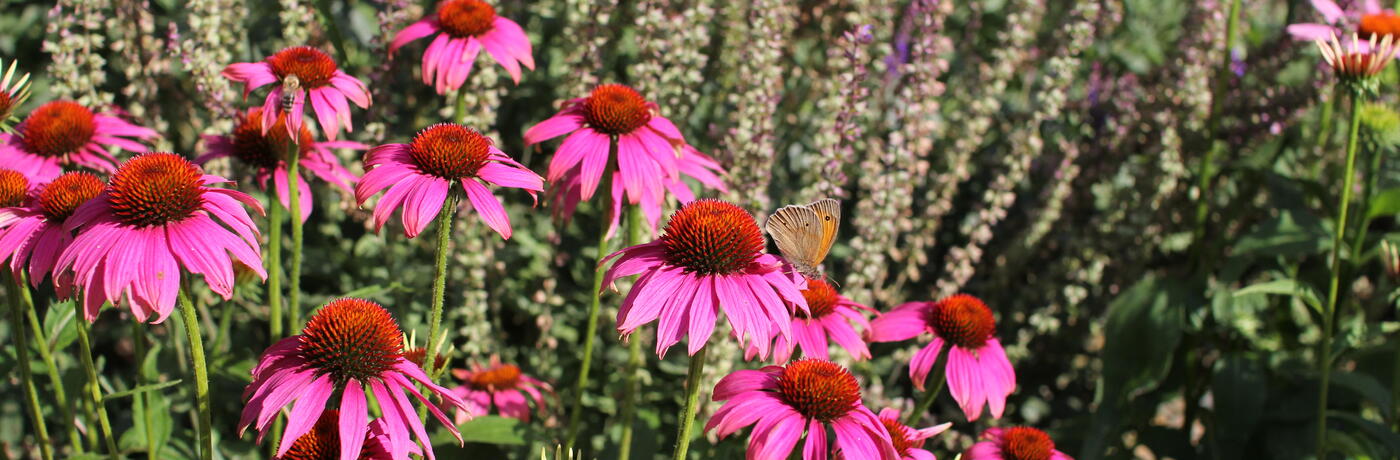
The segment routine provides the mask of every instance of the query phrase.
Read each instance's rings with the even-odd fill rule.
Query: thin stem
[[[268,271],[267,298],[270,309],[269,316],[269,336],[272,343],[275,343],[283,337],[284,326],[282,296],[282,265],[281,258],[283,210],[274,193],[270,196],[268,215]]]
[[[1365,179],[1358,209],[1359,213],[1358,226],[1350,247],[1351,260],[1354,264],[1359,263],[1363,254],[1369,226],[1369,210],[1374,192],[1377,190],[1382,162],[1384,156],[1377,146],[1372,145],[1368,150],[1370,162],[1364,174]]]
[[[451,231],[457,203],[457,195],[450,192],[438,216],[437,246],[428,341],[425,347],[424,364],[429,367],[428,373],[433,379],[437,378],[441,370],[436,364],[438,352],[437,348],[441,332],[441,321],[442,311],[445,299],[445,290],[447,274],[447,262],[451,249]]]
[[[74,305],[77,314],[75,328],[78,334],[80,358],[87,376],[86,387],[90,404],[95,408],[96,416],[106,448],[108,456],[113,459],[120,458],[115,439],[107,413],[98,381],[98,374],[92,356],[92,351],[87,322],[84,318],[83,307],[83,302],[75,300]],[[82,299],[75,295],[74,299]]]
[[[1330,381],[1333,325],[1340,284],[1341,260],[1355,173],[1355,165],[1360,117],[1360,95],[1354,91],[1351,100],[1352,105],[1349,125],[1346,162],[1341,199],[1336,220],[1331,258],[1332,262],[1327,304],[1322,312],[1323,326],[1323,333],[1318,356],[1318,369],[1320,376],[1317,417],[1317,459],[1324,459],[1327,452],[1327,434],[1326,413]]]
[[[1224,46],[1225,52],[1220,65],[1215,74],[1211,111],[1208,121],[1205,155],[1202,159],[1197,177],[1197,188],[1199,195],[1197,199],[1194,223],[1192,258],[1193,265],[1204,263],[1210,259],[1205,253],[1205,240],[1211,205],[1215,158],[1219,149],[1214,143],[1222,120],[1223,103],[1231,72],[1231,52],[1239,22],[1241,0],[1231,0],[1227,14],[1227,26]]]
[[[13,281],[8,287],[10,304],[10,313],[12,340],[16,350],[16,366],[19,370],[21,384],[25,393],[25,402],[30,410],[31,420],[35,429],[35,433],[43,459],[49,460],[53,459],[53,447],[50,441],[47,427],[34,383],[28,354],[29,349],[22,304],[20,300],[19,291],[28,287],[22,286]]]
[[[33,333],[36,350],[44,363],[46,372],[51,385],[54,399],[57,404],[69,438],[69,442],[75,454],[83,453],[84,449],[81,436],[75,422],[73,406],[67,397],[65,388],[41,322],[38,317],[28,286],[28,276],[21,271],[19,284],[22,288],[18,292],[27,317],[30,329]]]
[[[606,217],[600,221],[598,232],[597,247],[595,260],[598,264],[595,269],[590,296],[590,305],[585,329],[581,333],[583,339],[582,360],[578,374],[569,413],[570,417],[566,434],[565,449],[572,449],[575,444],[581,419],[583,396],[588,387],[590,370],[601,302],[602,281],[606,272],[600,261],[608,255],[608,233],[610,220]],[[608,195],[611,188],[610,180],[611,174],[610,168],[605,168],[602,184],[599,190]],[[610,140],[610,158],[616,154],[617,141],[615,137]],[[605,198],[605,206],[610,206]]]
[[[289,156],[288,161],[287,177],[290,208],[290,216],[293,251],[291,257],[290,275],[288,280],[289,288],[288,298],[290,307],[290,317],[291,325],[288,330],[300,330],[302,321],[300,299],[301,292],[300,288],[303,248],[303,223],[300,199],[299,148],[293,143],[293,150]]]
[[[692,431],[695,415],[698,411],[701,375],[704,367],[707,347],[703,346],[691,357],[686,383],[686,405],[679,421],[679,426],[675,448],[672,459],[679,460],[685,459],[692,436]]]
[[[619,442],[618,460],[629,460],[634,431],[634,423],[637,400],[640,395],[639,369],[644,365],[645,361],[641,346],[642,340],[634,336],[628,343],[628,358],[626,368],[624,372],[624,383],[623,402],[621,414],[622,431]],[[631,206],[628,211],[628,231],[627,246],[640,244],[643,237],[643,215],[639,206]]]
[[[147,458],[153,460],[159,458],[158,451],[160,447],[153,429],[154,417],[150,405],[151,400],[146,393],[138,393],[133,395],[134,410],[138,410],[144,423]],[[136,371],[138,384],[142,385],[150,383],[146,378],[143,369],[149,351],[146,342],[145,329],[140,321],[132,321],[132,336],[137,367]]]
[[[196,390],[196,409],[198,424],[198,433],[200,458],[207,460],[213,459],[211,404],[209,390],[207,368],[201,334],[196,311],[186,291],[181,289],[178,296],[181,310],[181,314],[190,348],[192,360]]]
[[[457,123],[464,125],[466,124],[466,110],[467,106],[466,101],[467,89],[464,87],[458,90],[455,102],[455,111],[454,113]]]
[[[337,55],[337,58],[341,66],[348,66],[349,64],[347,51],[344,37],[339,28],[338,23],[334,17],[331,10],[331,2],[328,0],[317,0],[316,3],[318,12],[320,12],[322,21],[325,26]]]
[[[928,375],[935,378],[934,386],[928,390],[913,411],[906,415],[904,424],[908,426],[913,426],[919,421],[922,415],[928,411],[946,384],[947,379],[946,374],[946,367],[947,353],[939,356],[934,368],[937,372],[932,372]]]

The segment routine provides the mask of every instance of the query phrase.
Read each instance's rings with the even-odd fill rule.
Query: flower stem
[[[632,443],[637,400],[640,396],[639,370],[645,361],[641,346],[642,340],[638,337],[633,337],[628,344],[628,358],[626,368],[624,372],[624,382],[623,403],[621,413],[621,419],[622,431],[619,442],[618,460],[629,460],[631,443]],[[639,206],[631,206],[628,212],[628,229],[627,246],[641,244],[643,229],[643,215]]]
[[[283,317],[282,290],[282,265],[281,258],[283,210],[274,193],[270,201],[268,213],[268,269],[267,298],[270,309],[269,316],[269,331],[271,343],[276,343],[283,335],[285,321]]]
[[[438,343],[441,332],[441,320],[445,297],[445,289],[447,273],[447,261],[451,248],[451,231],[457,203],[457,193],[449,193],[448,197],[444,202],[438,218],[437,246],[428,341],[424,347],[426,351],[424,359],[425,366],[429,367],[428,372],[429,376],[436,380],[441,370],[436,364]]]
[[[200,459],[211,460],[213,456],[212,434],[211,430],[212,420],[207,368],[200,330],[195,309],[186,291],[181,289],[178,295],[181,310],[181,314],[190,348],[196,389],[196,408],[198,423],[198,432]]]
[[[34,383],[28,354],[29,348],[22,305],[20,298],[19,291],[28,287],[13,281],[8,287],[10,304],[10,313],[12,340],[16,350],[16,366],[19,370],[21,385],[25,393],[25,402],[29,409],[37,440],[43,460],[50,460],[54,457],[47,427]]]
[[[133,395],[134,410],[139,410],[140,414],[134,414],[133,417],[138,416],[142,417],[145,429],[146,455],[149,460],[155,460],[159,458],[159,445],[157,441],[155,432],[152,428],[154,423],[154,417],[150,405],[151,399],[147,393],[138,393]],[[132,335],[136,365],[137,382],[140,386],[150,383],[145,377],[143,370],[144,364],[147,360],[148,348],[146,342],[145,329],[140,321],[132,321]]]
[[[42,325],[38,317],[28,285],[28,276],[21,271],[18,293],[34,337],[35,348],[44,364],[52,388],[53,396],[59,408],[61,417],[68,432],[69,441],[76,455],[84,452],[82,438],[77,429],[73,407],[67,397],[65,388]]]
[[[458,124],[466,125],[467,89],[464,87],[458,90],[455,101],[455,110],[454,115]]]
[[[582,360],[577,377],[573,399],[571,403],[569,424],[566,433],[565,450],[574,448],[581,418],[583,396],[588,386],[594,344],[601,303],[602,280],[606,272],[601,262],[608,254],[608,235],[610,220],[605,214],[604,218],[600,221],[595,262],[599,262],[595,269],[590,297],[590,305],[585,329],[581,333],[583,340]],[[598,190],[609,198],[602,200],[605,206],[610,206],[609,200],[611,196],[611,168],[605,168],[602,182]],[[617,140],[614,136],[610,141],[610,158],[615,156],[617,149]]]
[[[1224,43],[1223,61],[1216,72],[1212,92],[1212,106],[1208,121],[1205,153],[1199,168],[1197,189],[1199,194],[1197,198],[1194,222],[1192,253],[1192,263],[1195,267],[1212,259],[1206,255],[1206,230],[1209,219],[1214,175],[1214,163],[1217,153],[1222,147],[1216,147],[1215,142],[1223,116],[1224,99],[1231,73],[1231,54],[1240,16],[1241,0],[1231,0],[1227,14],[1227,27]]]
[[[288,159],[287,179],[289,199],[292,244],[291,267],[288,281],[289,287],[288,299],[291,325],[288,330],[299,330],[301,326],[300,284],[303,250],[303,224],[300,199],[299,147],[293,142],[293,151]]]
[[[1349,125],[1346,162],[1341,199],[1336,220],[1331,258],[1332,262],[1327,304],[1322,312],[1323,330],[1317,359],[1320,380],[1318,398],[1316,450],[1318,459],[1324,459],[1327,452],[1327,426],[1326,422],[1330,379],[1333,327],[1335,313],[1340,285],[1341,259],[1355,172],[1355,165],[1360,119],[1360,93],[1353,90],[1351,101],[1352,105]]]
[[[679,460],[685,459],[692,436],[692,430],[695,416],[698,411],[701,375],[704,367],[707,347],[703,345],[690,359],[689,369],[686,382],[686,405],[679,421],[679,426],[675,448],[672,459]]]
[[[83,304],[82,300],[75,300],[74,305],[77,314],[75,328],[78,334],[78,341],[80,348],[80,358],[87,377],[86,387],[90,401],[96,412],[96,416],[107,451],[109,458],[114,459],[120,458],[114,436],[98,382],[98,374],[92,356],[92,352],[87,323],[84,319]],[[74,299],[82,299],[75,295]]]
[[[916,408],[905,417],[904,425],[913,426],[919,421],[922,415],[928,411],[946,384],[947,379],[946,374],[946,365],[947,353],[939,356],[934,368],[937,372],[931,372],[929,376],[936,376],[936,381],[933,387],[926,392]]]

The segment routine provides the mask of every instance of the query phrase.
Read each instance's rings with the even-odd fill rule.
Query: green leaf
[[[1262,254],[1283,257],[1299,256],[1319,253],[1331,247],[1331,234],[1320,218],[1310,213],[1301,211],[1281,210],[1279,215],[1256,225],[1235,244],[1235,252],[1241,254]]]
[[[1282,295],[1296,297],[1303,301],[1316,312],[1321,312],[1321,304],[1315,290],[1311,287],[1292,279],[1280,279],[1252,285],[1233,291],[1232,296],[1242,296],[1254,294],[1265,294]]]
[[[1383,190],[1371,199],[1371,203],[1366,213],[1366,220],[1368,221],[1379,216],[1400,214],[1400,187]]]
[[[1223,458],[1242,458],[1248,443],[1263,414],[1268,396],[1268,380],[1264,366],[1256,359],[1243,353],[1229,353],[1216,363],[1211,384],[1217,422],[1213,425]]]
[[[43,326],[51,349],[56,354],[61,350],[72,344],[77,338],[76,321],[76,311],[72,301],[53,302],[49,307],[43,318]]]
[[[1384,445],[1390,450],[1392,457],[1400,455],[1400,433],[1396,433],[1384,424],[1369,420],[1355,414],[1333,410],[1328,410],[1328,418],[1345,422],[1358,428],[1372,439]]]
[[[111,393],[103,396],[103,401],[108,401],[131,396],[135,394],[156,391],[179,384],[183,380],[177,379],[170,381],[138,386],[130,389]]]
[[[477,417],[459,426],[460,432],[464,441],[493,444],[514,445],[525,445],[524,433],[525,428],[518,419],[491,415]]]
[[[1349,390],[1376,405],[1384,417],[1389,418],[1393,407],[1391,390],[1381,383],[1373,376],[1358,372],[1332,372],[1332,382],[1340,389]]]

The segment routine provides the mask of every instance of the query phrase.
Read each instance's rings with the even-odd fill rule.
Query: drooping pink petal
[[[469,200],[473,207],[481,217],[482,221],[508,241],[512,233],[509,217],[500,201],[483,185],[473,179],[466,179],[461,182]]]
[[[807,433],[807,438],[802,454],[804,460],[825,460],[829,451],[826,434],[826,428],[819,420],[813,419],[808,422]]]
[[[930,343],[915,353],[910,362],[909,374],[916,388],[922,391],[925,389],[925,383],[928,375],[931,371],[937,360],[939,354],[945,342],[936,336]]]
[[[524,139],[527,146],[533,145],[577,130],[583,126],[584,119],[581,113],[569,111],[565,111],[557,114],[529,128],[524,135]]]
[[[430,16],[414,23],[396,33],[390,44],[389,52],[391,56],[401,47],[410,42],[427,36],[439,31],[436,18]]]
[[[910,302],[901,305],[890,311],[879,316],[871,322],[870,337],[871,342],[889,342],[906,340],[915,337],[929,329],[926,320],[931,303],[927,302]]]

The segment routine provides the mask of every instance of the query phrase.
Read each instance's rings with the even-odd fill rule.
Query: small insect
[[[840,220],[840,201],[828,198],[805,205],[789,205],[776,210],[765,222],[765,229],[771,235],[781,254],[789,262],[801,273],[811,278],[821,278],[820,265],[827,255],[833,243],[839,228]]]
[[[292,112],[296,98],[301,92],[300,83],[299,78],[295,75],[288,75],[282,79],[282,93],[280,101],[283,112]]]

